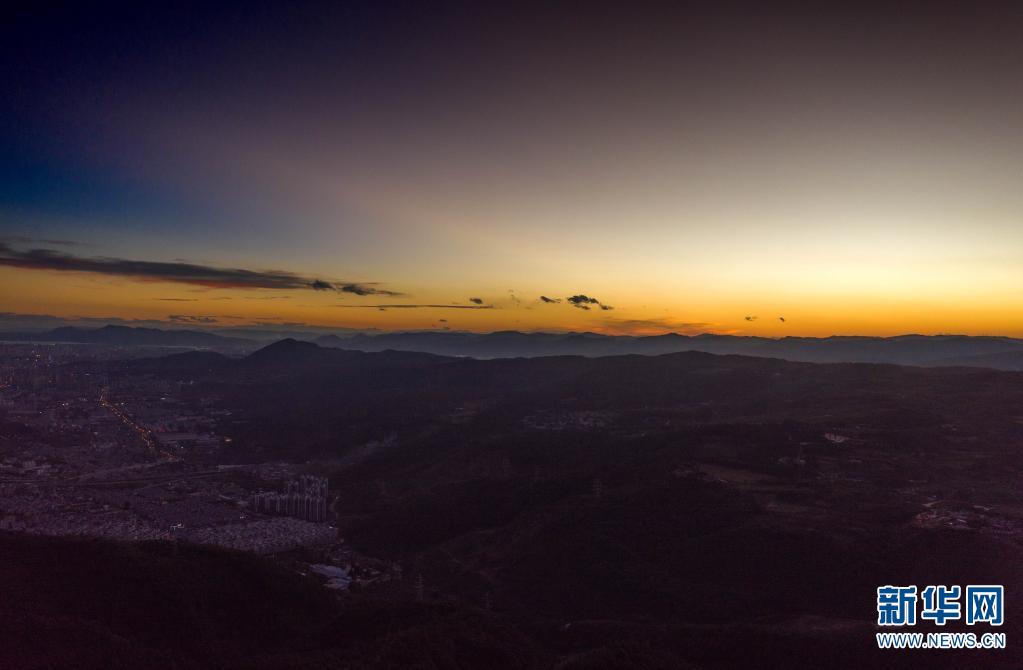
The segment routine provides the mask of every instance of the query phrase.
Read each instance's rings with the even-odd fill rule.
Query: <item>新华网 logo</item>
[[[918,620],[929,621],[938,626],[944,626],[946,622],[964,620],[966,625],[985,624],[998,627],[1004,623],[1004,587],[1000,585],[974,585],[960,586],[930,585],[919,591],[916,585],[904,586],[885,585],[877,588],[878,626],[915,626]]]

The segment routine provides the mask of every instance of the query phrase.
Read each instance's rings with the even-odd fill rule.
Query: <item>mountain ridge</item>
[[[12,332],[0,333],[0,339],[9,341],[96,344],[115,346],[177,346],[186,347],[243,346],[256,345],[254,341],[242,338],[228,337],[199,330],[162,329],[125,326],[111,324],[97,328],[85,328],[74,326],[64,326],[40,333]]]
[[[374,353],[388,350],[482,359],[566,356],[598,357],[624,355],[653,356],[690,350],[722,355],[732,354],[813,363],[884,363],[920,366],[967,366],[1019,371],[1023,365],[1023,340],[1004,336],[924,335],[912,333],[888,337],[839,335],[826,337],[787,336],[782,338],[705,333],[691,336],[674,332],[648,336],[610,335],[588,332],[561,333],[506,331],[483,333],[456,331],[402,331],[386,333],[333,334],[283,337],[276,342],[313,343],[326,348]],[[177,330],[108,325],[97,329],[65,326],[41,333],[0,333],[1,340],[21,342],[55,342],[125,346],[159,346],[258,351],[267,342],[228,336],[204,330]]]
[[[927,335],[910,334],[891,337],[853,336],[767,338],[763,337],[705,334],[691,336],[675,333],[650,336],[622,336],[585,333],[525,333],[505,331],[485,334],[467,333],[410,332],[342,337],[327,335],[313,340],[322,346],[372,352],[390,349],[479,358],[503,358],[572,355],[592,357],[633,354],[656,355],[686,351],[699,351],[716,354],[733,354],[817,363],[855,362],[929,366],[953,364],[958,360],[973,357],[983,367],[1000,368],[1001,354],[1023,351],[1023,340],[999,336]]]

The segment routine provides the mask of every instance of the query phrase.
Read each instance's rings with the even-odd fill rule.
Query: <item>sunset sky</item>
[[[938,12],[932,2],[874,11],[662,11],[622,2],[619,12],[598,10],[596,3],[511,3],[503,10],[453,4],[372,2],[296,6],[244,4],[235,9],[134,9],[16,10],[0,27],[0,330],[46,316],[85,323],[109,321],[201,327],[296,323],[342,328],[490,330],[585,330],[611,333],[711,332],[768,335],[947,333],[1023,335],[1023,14],[987,2],[988,13]]]

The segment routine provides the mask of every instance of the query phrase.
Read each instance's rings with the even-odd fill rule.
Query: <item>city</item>
[[[305,549],[312,555],[343,557],[350,571],[352,561],[333,523],[333,502],[339,492],[328,490],[326,478],[317,478],[309,485],[308,465],[287,463],[227,464],[220,461],[220,447],[231,438],[223,433],[237,422],[216,396],[195,397],[185,384],[126,374],[121,363],[134,355],[121,350],[87,345],[0,344],[0,529],[47,535],[90,536],[126,541],[177,540],[273,555]],[[290,489],[315,484],[315,497],[305,496],[303,509],[296,504],[269,504],[288,498]],[[155,356],[167,352],[155,349],[144,353]]]

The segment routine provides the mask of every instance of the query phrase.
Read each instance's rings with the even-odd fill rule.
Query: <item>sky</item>
[[[716,332],[777,337],[954,333],[1023,335],[1023,8],[994,3],[945,9],[938,3],[885,3],[885,7],[770,9],[763,4],[696,10],[675,5],[572,3],[249,3],[22,6],[4,17],[0,41],[0,324],[115,321],[191,328],[300,323],[333,328],[585,331],[640,334]]]

